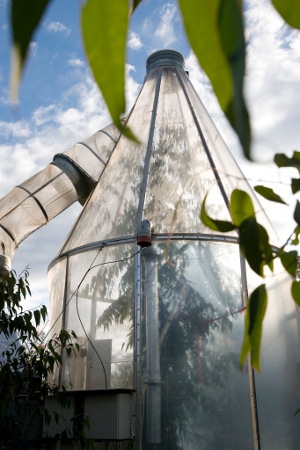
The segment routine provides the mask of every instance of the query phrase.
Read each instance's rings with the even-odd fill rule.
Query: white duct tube
[[[107,127],[99,131],[84,141],[78,143],[71,149],[62,154],[55,155],[53,164],[49,164],[46,168],[23,183],[17,186],[8,194],[0,200],[0,275],[9,272],[14,251],[23,240],[62,212],[76,201],[84,203],[96,184],[118,140],[120,133],[112,123]]]

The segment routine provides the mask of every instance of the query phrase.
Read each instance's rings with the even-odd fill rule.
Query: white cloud
[[[31,42],[30,43],[30,55],[33,57],[35,57],[37,53],[38,47],[38,46],[37,42],[33,41]]]
[[[85,65],[84,61],[82,59],[73,57],[68,60],[68,65],[72,67],[84,67]]]
[[[3,140],[3,138],[27,138],[30,134],[30,128],[29,124],[24,121],[11,122],[7,122],[3,121],[1,122],[0,123],[0,136],[1,134]]]
[[[129,112],[133,105],[141,88],[140,84],[136,82],[131,74],[135,72],[135,68],[133,65],[127,64],[126,65],[126,103],[127,109],[126,114]]]
[[[250,3],[245,15],[246,20],[248,45],[247,52],[247,74],[245,82],[245,90],[251,114],[254,139],[254,153],[259,159],[270,160],[275,152],[286,152],[300,145],[299,125],[300,115],[297,99],[299,90],[300,59],[298,50],[300,39],[299,32],[286,26],[282,19],[269,2],[260,2],[258,8],[258,4],[254,1]]]
[[[159,13],[160,15],[160,19],[155,31],[154,36],[160,40],[164,45],[164,46],[168,46],[174,43],[177,39],[174,27],[174,20],[177,9],[175,5],[170,3],[167,3],[161,8]]]
[[[40,107],[35,110],[32,116],[33,121],[36,126],[40,126],[52,121],[56,111],[56,106],[54,105],[49,105],[45,107]]]
[[[58,21],[52,21],[47,25],[47,29],[49,32],[60,33],[67,35],[71,34],[71,30],[62,23]]]
[[[137,33],[134,32],[130,30],[129,32],[128,41],[127,43],[129,48],[133,49],[134,50],[138,50],[142,48],[143,46],[143,45],[140,38]]]

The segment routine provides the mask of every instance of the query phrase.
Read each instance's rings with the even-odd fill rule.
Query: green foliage
[[[249,352],[251,351],[252,366],[257,370],[260,370],[260,346],[262,334],[262,325],[267,306],[267,294],[265,285],[263,284],[255,289],[249,298],[245,318],[245,333],[240,358],[241,368],[245,362]]]
[[[272,3],[279,13],[287,23],[291,26],[296,28],[300,28],[300,4],[298,0],[272,0]]]
[[[232,192],[230,203],[230,211],[233,222],[238,226],[240,226],[244,220],[255,217],[254,209],[252,201],[250,197],[246,192],[237,189]]]
[[[125,112],[125,93],[124,89],[125,81],[125,60],[126,44],[129,14],[129,6],[128,1],[111,0],[107,2],[96,0],[88,0],[82,8],[82,30],[85,49],[88,60],[96,81],[101,89],[105,101],[115,124],[121,129],[123,128],[119,117]]]
[[[286,204],[286,202],[277,194],[270,188],[264,186],[258,185],[254,187],[254,190],[266,199],[270,201],[273,201],[279,203]]]
[[[34,0],[26,0],[26,3],[22,0],[11,0],[11,21],[13,45],[12,46],[12,58],[11,81],[11,94],[14,101],[17,97],[18,87],[30,46],[30,42],[41,21],[43,15],[50,1],[51,0],[39,0],[38,2]]]
[[[237,227],[232,223],[228,221],[226,221],[214,219],[208,216],[205,209],[207,196],[206,196],[202,205],[200,214],[200,218],[203,224],[213,230],[223,232],[228,232],[233,230]]]
[[[2,341],[6,343],[6,347],[0,354],[0,448],[2,444],[8,449],[13,442],[20,442],[32,437],[31,426],[37,421],[41,425],[44,414],[46,423],[52,418],[46,409],[42,410],[46,396],[55,395],[61,407],[69,407],[70,401],[63,386],[54,386],[49,381],[57,367],[62,364],[61,351],[65,350],[68,355],[78,350],[75,333],[62,330],[46,342],[43,338],[43,333],[37,328],[45,322],[48,311],[44,305],[35,310],[24,310],[24,303],[30,291],[28,280],[28,272],[27,269],[20,278],[12,271],[0,284],[0,332],[2,336]]]
[[[246,50],[243,19],[243,0],[179,0],[179,5],[189,42],[200,63],[210,80],[221,107],[240,139],[246,157],[251,160],[251,130],[249,117],[243,93],[243,86],[246,58]],[[130,16],[143,0],[120,1],[116,0],[105,1],[87,0],[82,8],[82,16],[81,20],[83,40],[87,57],[95,79],[103,95],[114,123],[131,138],[134,138],[122,124],[120,117],[125,112],[125,66],[126,42]],[[12,0],[11,16],[12,32],[12,68],[11,75],[12,93],[16,97],[20,80],[25,64],[31,38],[37,29],[50,0],[26,0]],[[298,0],[273,0],[273,5],[289,25],[300,29],[300,8]]]
[[[206,198],[201,209],[200,217],[203,223],[210,228],[222,232],[226,232],[235,229],[239,231],[239,242],[240,250],[253,271],[263,279],[265,275],[265,269],[274,270],[274,259],[279,258],[286,272],[295,279],[297,267],[298,255],[296,250],[286,251],[284,246],[275,253],[269,241],[269,237],[265,228],[257,222],[253,204],[251,198],[246,192],[238,190],[234,190],[230,198],[229,209],[231,214],[232,222],[216,220],[210,217],[205,210],[206,202]],[[241,354],[241,366],[245,361],[247,356],[251,351],[252,364],[255,369],[260,370],[260,366],[259,353],[262,335],[262,324],[266,309],[267,301],[267,292],[264,284],[256,289],[250,296],[246,311],[246,318],[243,344]],[[294,230],[292,237],[287,241],[286,245],[298,245],[299,241],[298,237],[300,230],[300,203],[297,201],[294,213],[294,218],[297,224]],[[300,153],[295,151],[292,159],[281,155],[276,155],[275,159],[280,167],[284,167],[292,165],[294,168]],[[291,294],[296,304],[300,307],[300,282],[295,280],[291,283]],[[257,190],[261,193],[269,200],[284,203],[272,190],[262,186]]]

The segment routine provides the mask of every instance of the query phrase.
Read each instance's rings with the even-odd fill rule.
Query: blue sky
[[[78,141],[84,139],[110,122],[106,109],[86,63],[80,32],[80,0],[53,0],[31,45],[31,52],[21,85],[19,107],[15,112],[8,103],[10,43],[10,33],[8,12],[9,0],[0,0],[0,156],[0,198],[9,192],[11,188],[44,168],[52,159],[54,154],[68,149]],[[298,32],[287,27],[271,6],[269,0],[248,0],[246,4],[245,19],[247,27],[248,60],[245,90],[252,119],[254,138],[254,154],[257,159],[270,161],[275,152],[289,152],[300,147],[300,88],[300,38]],[[204,104],[212,116],[228,145],[252,184],[277,179],[278,173],[271,164],[250,164],[244,160],[236,137],[227,124],[212,93],[209,82],[199,67],[186,41],[176,1],[145,0],[138,8],[131,21],[131,29],[128,36],[127,71],[127,96],[129,108],[138,93],[145,75],[145,60],[150,53],[160,48],[172,48],[183,53],[191,79]],[[28,263],[31,268],[31,280],[34,304],[47,302],[46,276],[47,266],[57,252],[80,209],[77,204],[64,214],[26,240],[16,252],[14,266],[19,273]],[[276,227],[281,231],[285,229],[290,216],[286,210],[268,205],[267,210]]]

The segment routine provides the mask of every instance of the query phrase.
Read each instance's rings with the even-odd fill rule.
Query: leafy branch
[[[270,242],[267,230],[257,221],[253,204],[251,198],[246,192],[237,189],[232,192],[229,204],[229,209],[232,221],[216,220],[209,216],[206,210],[206,197],[201,207],[200,219],[210,229],[224,233],[234,230],[238,230],[240,251],[251,268],[260,278],[265,279],[267,269],[274,272],[274,261],[278,258],[286,272],[292,277],[291,290],[291,295],[297,306],[300,306],[300,283],[296,278],[298,255],[296,250],[287,251],[285,247],[299,245],[300,221],[300,204],[297,200],[294,212],[294,218],[296,225],[290,237],[282,247],[275,250]],[[268,297],[266,285],[264,282],[254,290],[249,298],[246,310],[244,336],[240,357],[240,364],[242,368],[249,353],[251,353],[252,365],[257,370],[261,370],[260,353],[262,334],[262,326],[267,307]],[[291,158],[280,154],[276,155],[274,160],[278,167],[294,167],[300,172],[300,152],[295,152]],[[266,199],[274,202],[286,204],[272,189],[262,186],[256,186],[255,190]],[[291,181],[291,189],[294,194],[295,186],[300,180],[294,177]]]
[[[77,352],[79,348],[76,339],[76,334],[72,331],[62,330],[45,343],[43,334],[39,330],[39,326],[45,322],[47,317],[47,310],[44,305],[34,310],[24,310],[23,305],[27,297],[31,293],[28,280],[29,273],[27,269],[19,278],[13,271],[0,282],[0,332],[2,347],[0,354],[0,430],[1,434],[0,447],[8,442],[19,441],[27,438],[30,428],[35,416],[40,413],[40,407],[42,407],[45,420],[48,424],[53,414],[43,407],[45,398],[50,395],[55,395],[60,406],[67,408],[70,404],[70,399],[63,387],[52,384],[51,380],[54,376],[56,370],[62,363],[62,351],[66,352],[67,356]],[[54,412],[54,419],[57,419],[58,414]]]
[[[188,40],[201,66],[209,78],[220,105],[231,125],[238,135],[246,157],[251,160],[251,129],[248,111],[243,92],[243,87],[246,59],[246,45],[243,18],[243,0],[178,0],[179,7]],[[126,109],[125,96],[125,69],[127,37],[130,23],[129,18],[144,1],[140,0],[121,1],[117,0],[104,1],[88,0],[82,5],[81,16],[82,37],[88,62],[114,122],[118,128],[132,138],[120,120]],[[26,0],[11,0],[12,53],[11,78],[11,99],[16,100],[19,85],[29,51],[31,40],[36,33],[46,11],[52,0]],[[290,27],[300,28],[300,3],[293,0],[272,0],[273,6]]]

